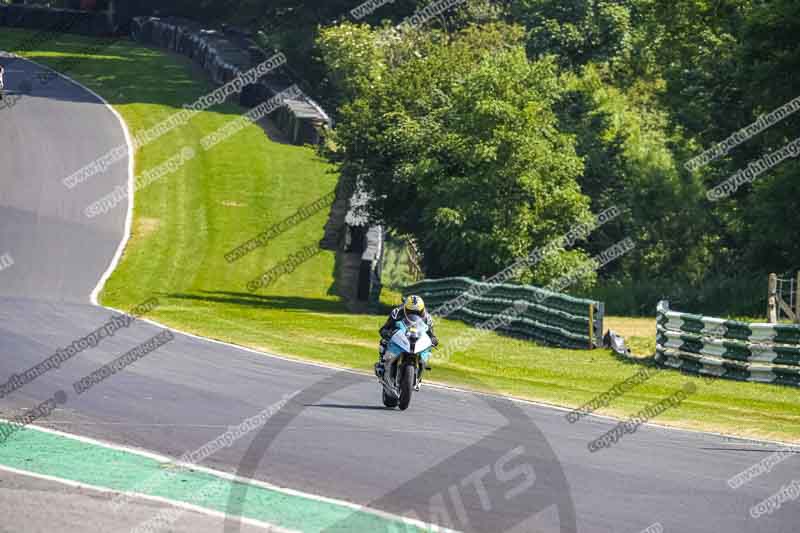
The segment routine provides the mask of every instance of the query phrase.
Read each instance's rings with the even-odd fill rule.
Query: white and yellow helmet
[[[409,295],[405,300],[403,305],[403,309],[405,317],[410,320],[410,316],[415,315],[420,317],[424,316],[425,312],[425,305],[424,301],[421,297],[414,295]]]

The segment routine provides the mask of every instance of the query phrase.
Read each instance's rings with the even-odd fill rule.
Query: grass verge
[[[136,193],[133,234],[121,262],[102,293],[102,303],[126,309],[151,296],[159,296],[161,303],[152,318],[189,332],[274,353],[368,371],[376,357],[377,330],[385,317],[348,314],[334,292],[334,255],[324,250],[255,294],[247,291],[246,283],[322,237],[327,211],[318,213],[231,265],[224,260],[224,253],[334,189],[337,178],[332,169],[309,148],[283,145],[270,141],[258,127],[252,125],[206,154],[199,149],[199,139],[237,117],[244,110],[227,104],[197,116],[189,124],[136,152],[136,174],[158,165],[186,145],[196,148],[199,156],[174,173]],[[615,357],[609,350],[580,351],[547,348],[486,332],[467,350],[435,365],[430,379],[448,384],[569,406],[580,406],[638,371],[648,361],[632,362]],[[68,74],[111,101],[133,132],[152,126],[212,88],[195,77],[188,60],[122,41],[88,55],[84,51],[96,41],[74,36],[59,36],[24,55],[54,67],[70,64]],[[652,378],[599,412],[626,417],[672,394],[687,382],[695,382],[699,390],[681,405],[662,414],[654,421],[682,427],[793,441],[800,440],[800,395],[796,388],[727,381],[704,384],[701,379],[662,369]],[[635,353],[647,354],[654,344],[652,319],[611,318],[606,325],[628,337]],[[458,322],[442,320],[436,330],[443,342],[474,331]],[[29,32],[5,29],[0,36],[0,48],[12,50],[30,36]],[[383,298],[390,304],[398,295],[387,292]]]

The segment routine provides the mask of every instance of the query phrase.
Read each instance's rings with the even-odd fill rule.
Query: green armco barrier
[[[529,306],[524,315],[525,317],[543,322],[582,334],[588,331],[588,313],[584,316],[573,315],[564,311],[549,308],[544,305],[529,302]],[[490,315],[495,314],[513,305],[518,299],[496,298],[478,298],[470,297],[469,309]],[[436,311],[436,307],[444,304],[458,294],[456,293],[443,299],[427,297],[428,304],[432,311]]]
[[[603,303],[592,300],[576,298],[533,286],[483,283],[464,277],[455,277],[432,280],[424,280],[405,288],[404,295],[415,294],[423,297],[430,312],[436,315],[460,320],[473,325],[480,324],[500,315],[521,300],[528,304],[527,308],[498,329],[518,337],[534,340],[549,345],[570,348],[587,349],[601,344],[603,328]],[[590,328],[590,306],[593,306],[593,324]],[[590,340],[590,330],[593,336]]]
[[[796,366],[800,366],[800,346],[782,346],[774,344],[762,344],[711,338],[704,338],[700,335],[673,331],[658,327],[658,344],[666,348],[708,356],[748,362],[760,362]]]
[[[570,336],[557,328],[553,328],[543,325],[537,328],[534,323],[522,323],[518,321],[513,321],[506,326],[498,329],[514,336],[537,341],[543,344],[567,348],[578,349],[588,349],[588,336]],[[497,315],[486,315],[473,313],[464,309],[460,309],[447,317],[450,318],[461,320],[469,324],[478,324]]]
[[[657,307],[657,337],[656,360],[662,365],[701,375],[756,382],[800,386],[800,326],[779,324],[749,323],[678,312],[670,310],[668,302],[662,300]]]
[[[471,291],[484,297],[506,298],[512,300],[523,300],[530,303],[543,302],[547,307],[578,315],[585,315],[587,306],[591,303],[599,305],[597,301],[572,297],[567,295],[528,285],[501,284],[483,283],[464,277],[453,277],[433,280],[424,280],[407,288],[407,292],[426,290],[431,293],[439,291],[447,291],[449,296],[446,300],[465,293]]]
[[[800,344],[800,326],[792,325],[757,323],[749,323],[672,311],[668,307],[662,311],[658,311],[657,324],[669,330],[700,334],[708,336],[716,336],[735,340],[787,344]]]

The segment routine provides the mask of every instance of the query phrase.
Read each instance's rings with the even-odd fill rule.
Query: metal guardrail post
[[[767,316],[768,323],[778,323],[777,314],[777,277],[775,273],[769,274],[768,287]]]
[[[794,294],[795,315],[797,323],[800,323],[800,269],[796,274],[794,289],[795,293]]]
[[[597,346],[603,346],[604,326],[605,306],[604,302],[597,302],[596,315],[595,322],[596,320],[595,329],[595,340]]]

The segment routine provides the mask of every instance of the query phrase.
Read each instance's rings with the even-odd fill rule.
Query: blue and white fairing
[[[432,349],[432,342],[428,334],[428,326],[422,318],[414,316],[406,320],[397,321],[395,325],[397,329],[391,338],[386,351],[386,360],[392,360],[404,354],[409,354],[418,355],[423,361],[427,362],[430,357]]]

